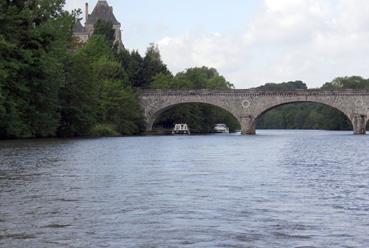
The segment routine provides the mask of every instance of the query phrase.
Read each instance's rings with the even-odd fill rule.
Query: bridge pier
[[[255,135],[256,133],[256,127],[255,118],[252,116],[243,116],[238,119],[240,119],[241,129],[241,134],[244,135]]]
[[[354,134],[358,135],[362,135],[366,134],[366,128],[367,120],[367,116],[363,115],[355,114],[352,121],[354,132]]]
[[[146,128],[146,132],[151,132],[153,128],[154,121],[150,118],[146,118],[145,122]]]

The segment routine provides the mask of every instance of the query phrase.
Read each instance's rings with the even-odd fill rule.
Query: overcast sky
[[[238,88],[248,88],[270,82],[279,82],[295,80],[303,80],[310,88],[318,87],[338,76],[355,75],[369,77],[369,0],[364,0],[107,0],[113,6],[116,17],[122,24],[124,44],[129,49],[138,49],[142,54],[151,42],[158,43],[164,61],[172,72],[182,71],[187,68],[202,65],[214,67]],[[85,0],[66,0],[66,9],[84,8]],[[90,13],[98,0],[89,0]]]

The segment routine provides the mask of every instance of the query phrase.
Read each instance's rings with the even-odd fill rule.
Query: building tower
[[[94,31],[94,27],[98,20],[101,20],[113,23],[113,28],[115,32],[115,41],[119,46],[123,46],[121,31],[121,25],[116,18],[113,12],[113,7],[109,6],[106,0],[99,0],[90,15],[89,12],[89,7],[87,2],[85,8],[85,18],[86,20],[84,27],[79,20],[74,27],[73,33],[75,37],[79,39],[80,42],[85,43],[92,35]]]

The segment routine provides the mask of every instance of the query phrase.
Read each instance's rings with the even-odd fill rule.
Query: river
[[[119,248],[234,247],[266,248],[275,247],[305,247],[369,247],[369,136],[355,136],[350,132],[306,131],[258,131],[258,135],[246,137],[238,135],[132,137],[93,139],[0,141],[0,247],[12,248],[23,247],[115,247]]]

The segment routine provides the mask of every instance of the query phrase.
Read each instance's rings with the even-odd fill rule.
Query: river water
[[[348,132],[304,131],[259,131],[257,136],[248,137],[233,135],[140,137],[64,140],[0,141],[0,247],[12,248],[23,247],[115,247],[119,248],[232,247],[300,247],[369,247],[369,136],[355,136]]]

